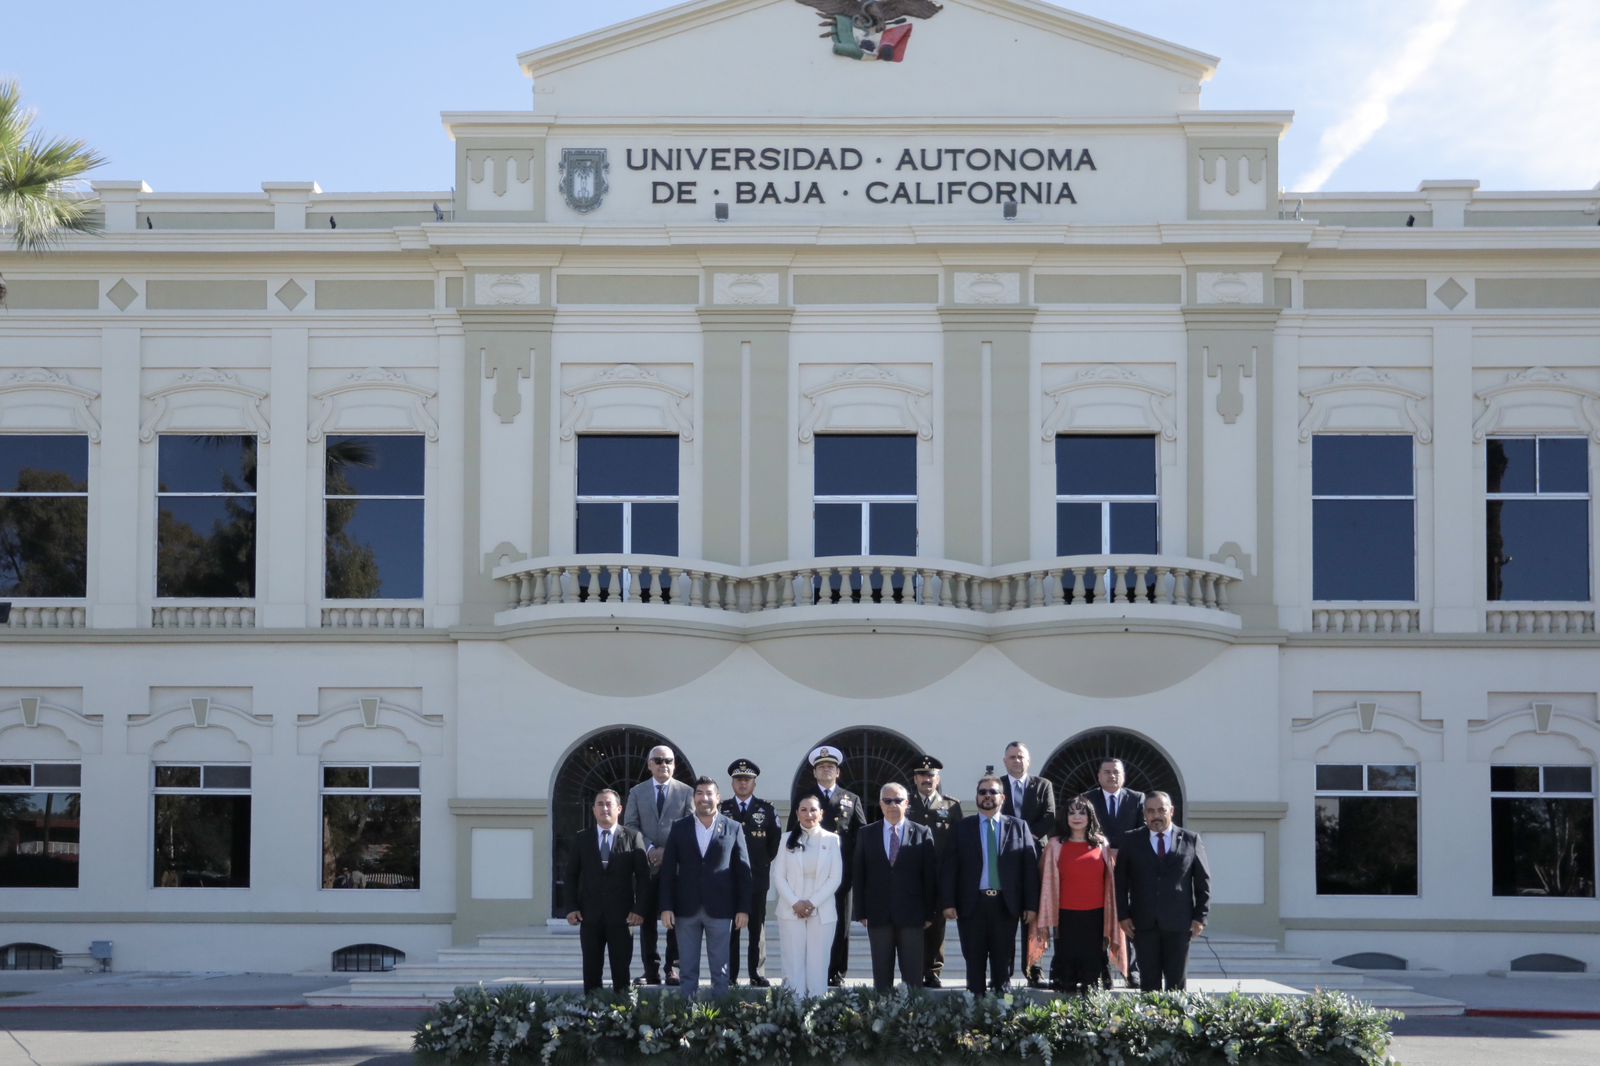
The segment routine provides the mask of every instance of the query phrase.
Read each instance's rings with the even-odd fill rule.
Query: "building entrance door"
[[[552,854],[551,873],[551,918],[564,918],[564,881],[570,841],[580,830],[594,827],[592,808],[596,792],[608,788],[615,790],[625,803],[630,789],[650,776],[646,760],[651,748],[665,744],[675,751],[674,779],[693,784],[696,775],[685,752],[669,739],[647,728],[628,726],[599,731],[581,742],[564,760],[552,788],[551,811]]]

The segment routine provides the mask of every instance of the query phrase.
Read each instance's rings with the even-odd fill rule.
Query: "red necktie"
[[[1159,857],[1165,857],[1167,853],[1165,838],[1165,833],[1157,833],[1157,851]]]

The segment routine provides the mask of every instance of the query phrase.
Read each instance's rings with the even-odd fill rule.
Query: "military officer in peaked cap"
[[[748,959],[749,984],[755,987],[768,987],[770,983],[765,975],[766,953],[765,924],[767,895],[770,885],[770,867],[779,846],[782,833],[776,810],[770,802],[754,795],[761,768],[751,760],[741,757],[728,766],[733,795],[720,804],[721,813],[741,824],[747,842],[752,878],[752,903],[747,930],[749,938]],[[736,929],[731,934],[729,950],[729,983],[736,983],[740,967],[740,930]]]
[[[792,832],[798,825],[796,814],[800,801],[808,796],[815,796],[822,805],[821,827],[839,835],[844,868],[841,886],[835,895],[836,913],[841,917],[837,923],[829,964],[829,986],[842,987],[848,967],[851,903],[851,862],[858,832],[867,822],[860,796],[838,785],[839,772],[844,760],[843,752],[830,745],[821,745],[811,751],[808,758],[816,782],[810,787],[801,789],[792,797],[788,827]]]
[[[952,829],[962,819],[963,811],[960,802],[940,792],[942,761],[925,754],[911,769],[915,787],[909,800],[907,819],[929,827],[933,832],[936,856],[942,862],[953,836]],[[934,919],[924,931],[924,986],[932,988],[942,988],[941,978],[944,962],[944,949],[947,923],[942,911],[936,911]]]

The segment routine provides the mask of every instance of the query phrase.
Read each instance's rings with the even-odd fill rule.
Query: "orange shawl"
[[[1060,840],[1051,837],[1041,858],[1041,885],[1039,909],[1036,919],[1028,928],[1027,965],[1030,969],[1040,964],[1050,944],[1053,931],[1059,922],[1059,874]],[[1115,849],[1101,847],[1105,863],[1104,920],[1104,933],[1112,965],[1126,979],[1128,972],[1128,958],[1126,938],[1118,922],[1114,891]]]

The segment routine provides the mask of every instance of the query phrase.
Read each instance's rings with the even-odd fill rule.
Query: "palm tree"
[[[12,228],[15,247],[20,251],[42,251],[56,242],[64,232],[91,232],[99,227],[86,208],[87,201],[70,196],[74,181],[106,161],[80,140],[51,138],[32,130],[34,114],[22,106],[20,84],[14,79],[0,82],[0,228]]]

